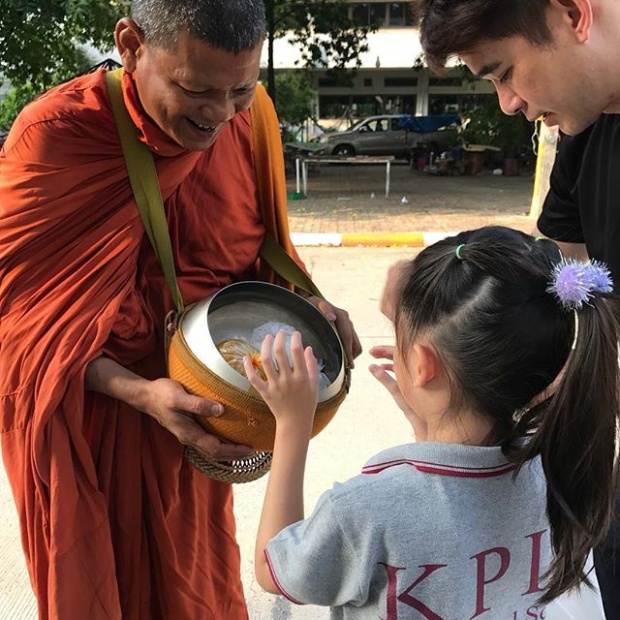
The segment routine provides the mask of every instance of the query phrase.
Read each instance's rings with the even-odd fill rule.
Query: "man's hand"
[[[362,352],[362,346],[348,313],[346,311],[336,307],[327,301],[315,296],[309,296],[306,299],[320,310],[328,320],[334,323],[342,342],[350,367],[354,368],[354,359],[358,357]]]
[[[397,299],[405,283],[405,277],[410,270],[413,261],[404,259],[395,263],[389,268],[387,277],[380,300],[380,310],[390,321],[394,322]]]
[[[372,364],[369,368],[372,375],[385,387],[392,397],[397,405],[406,415],[409,418],[414,415],[412,410],[404,398],[397,382],[393,376],[393,372],[394,346],[388,345],[379,345],[370,349],[370,355],[378,360],[388,360],[380,364]]]

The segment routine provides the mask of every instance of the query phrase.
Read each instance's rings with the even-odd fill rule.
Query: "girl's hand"
[[[244,366],[249,382],[258,392],[270,408],[279,426],[293,421],[296,427],[303,428],[300,423],[304,421],[308,424],[307,428],[311,429],[318,400],[318,368],[316,359],[310,347],[303,348],[300,332],[294,332],[291,338],[291,364],[286,350],[287,332],[281,329],[276,336],[266,335],[261,347],[261,361],[266,378],[266,382],[259,376],[248,357],[244,357]]]
[[[394,347],[389,345],[380,345],[370,349],[370,354],[377,359],[385,359],[389,361],[381,364],[372,364],[369,368],[371,373],[387,390],[391,395],[397,405],[408,417],[415,414],[405,400],[402,394],[397,382],[392,375],[393,371],[393,363]]]

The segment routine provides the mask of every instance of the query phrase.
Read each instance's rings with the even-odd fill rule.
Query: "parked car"
[[[368,117],[359,121],[346,131],[325,134],[319,139],[322,146],[321,154],[348,157],[359,155],[376,156],[391,155],[400,159],[410,159],[413,151],[423,145],[428,145],[429,149],[439,152],[449,149],[458,142],[457,125],[459,121],[458,115],[447,115],[413,116],[412,115],[382,115]]]

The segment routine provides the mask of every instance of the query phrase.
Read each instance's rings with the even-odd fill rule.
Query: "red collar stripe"
[[[486,478],[500,476],[512,472],[516,469],[516,465],[512,463],[505,463],[490,467],[467,467],[409,459],[399,459],[397,460],[373,464],[365,466],[362,471],[363,474],[377,474],[391,467],[403,465],[409,465],[423,473],[429,473],[456,477],[473,478]]]

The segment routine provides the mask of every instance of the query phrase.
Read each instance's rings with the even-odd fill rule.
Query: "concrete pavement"
[[[378,310],[378,304],[387,268],[396,260],[412,256],[415,250],[407,248],[342,248],[302,247],[299,252],[325,295],[339,305],[349,310],[362,341],[364,352],[356,362],[351,392],[330,425],[311,442],[306,481],[306,505],[309,512],[322,492],[336,480],[341,481],[357,474],[368,457],[386,447],[411,440],[411,430],[387,393],[370,378],[367,367],[372,360],[367,351],[374,345],[391,341],[391,326]],[[252,566],[255,536],[266,479],[236,487],[235,492],[239,542],[242,554],[242,574],[251,620],[327,620],[328,610],[310,606],[297,607],[280,597],[275,597],[262,592],[254,580]],[[0,531],[0,620],[34,620],[36,616],[34,600],[30,591],[22,554],[14,508],[4,473],[0,467],[0,504],[2,519]],[[596,599],[587,602],[572,598],[549,610],[546,620],[604,620]]]
[[[345,307],[354,309],[356,323],[366,351],[375,342],[389,337],[390,329],[376,307],[387,266],[399,257],[412,255],[409,249],[355,250],[356,246],[422,246],[456,231],[494,223],[530,230],[533,221],[528,215],[533,179],[526,177],[434,177],[411,171],[407,165],[393,165],[390,197],[383,195],[383,170],[367,166],[357,172],[349,166],[331,166],[309,171],[308,198],[289,202],[291,232],[304,258],[326,295]],[[372,413],[390,405],[371,382],[362,380],[357,385],[333,425],[334,431],[312,443],[317,456],[311,459],[309,479],[318,483],[309,485],[309,506],[317,499],[319,489],[332,480],[353,475],[369,454],[399,439],[403,429],[397,417],[388,425]],[[24,563],[13,502],[3,468],[0,468],[0,620],[31,620],[37,617]],[[258,592],[251,576],[250,552],[264,481],[238,489],[238,506],[240,541],[245,554],[244,574],[253,620],[293,618],[286,603]],[[322,611],[299,608],[294,613],[294,619],[318,620]],[[363,410],[364,424],[355,424],[356,432],[352,436],[349,420]],[[353,246],[349,249],[335,250],[313,247],[318,245]],[[357,363],[362,374],[370,359],[363,359]],[[295,192],[295,179],[289,179],[289,191]]]

